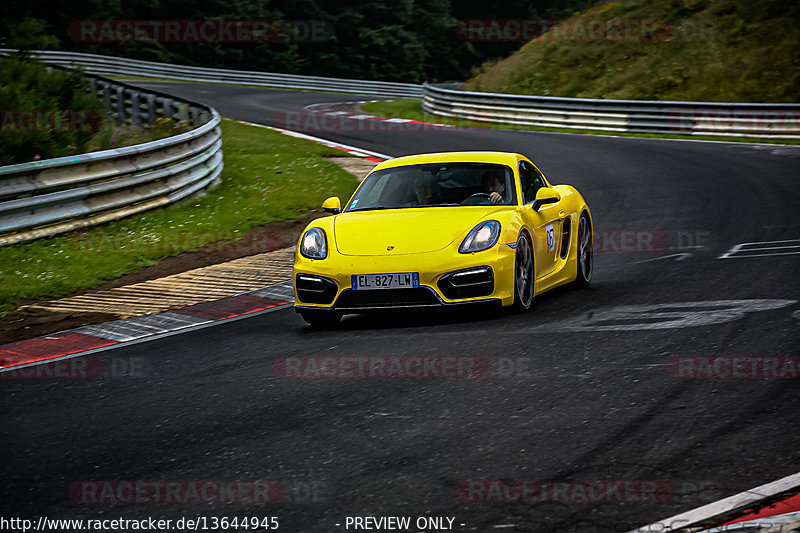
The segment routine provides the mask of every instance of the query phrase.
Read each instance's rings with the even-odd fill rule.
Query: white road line
[[[331,147],[342,148],[363,156],[370,156],[383,159],[392,159],[392,156],[371,151],[356,147],[316,137],[293,131],[260,124],[243,121],[236,121],[239,123],[273,130],[298,138],[314,141]]]
[[[783,243],[800,243],[800,239],[790,239],[788,240],[764,241],[750,242],[742,243],[735,245],[726,252],[719,256],[718,259],[744,258],[747,257],[762,257],[780,255],[792,255],[800,253],[800,251],[788,251],[780,253],[778,252],[763,254],[754,254],[746,255],[747,252],[757,252],[765,250],[788,250],[796,248],[800,248],[800,246],[792,244],[787,244],[780,246],[770,246],[773,245],[779,245]]]
[[[800,486],[800,472],[781,479],[697,508],[634,530],[628,533],[644,533],[659,532],[666,533],[680,530],[698,524],[715,517],[726,514],[739,509],[747,507],[761,500]]]
[[[795,248],[800,248],[800,245],[786,245],[788,246],[765,247],[741,249],[738,251],[745,252],[754,251],[773,250],[777,249],[781,250]]]
[[[800,250],[795,252],[778,253],[758,254],[739,255],[725,256],[726,257],[721,256],[717,259],[734,259],[739,258],[762,257],[780,256],[791,255],[795,255],[800,254]]]
[[[643,263],[661,260],[676,257],[675,261],[682,261],[692,256],[692,253],[676,253],[670,255],[653,258],[636,262],[635,264]]]

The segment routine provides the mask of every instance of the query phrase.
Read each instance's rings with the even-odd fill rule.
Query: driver
[[[433,187],[432,178],[423,175],[416,178],[414,184],[417,201],[417,205],[423,206],[426,205],[431,205],[436,203],[435,198],[434,185]]]
[[[505,178],[503,170],[499,168],[487,171],[483,176],[482,180],[489,196],[489,200],[495,205],[504,201],[505,185]]]

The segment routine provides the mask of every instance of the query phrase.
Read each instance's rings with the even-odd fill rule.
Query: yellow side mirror
[[[538,211],[542,205],[557,203],[559,202],[561,198],[559,193],[554,189],[547,187],[542,187],[537,190],[536,197],[532,205],[533,211]]]
[[[324,201],[322,205],[322,209],[327,212],[333,214],[339,214],[341,211],[341,203],[339,197],[330,197]]]

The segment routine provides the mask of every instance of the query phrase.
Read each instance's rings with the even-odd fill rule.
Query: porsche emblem
[[[387,246],[387,251],[392,251],[394,248],[394,246]]]

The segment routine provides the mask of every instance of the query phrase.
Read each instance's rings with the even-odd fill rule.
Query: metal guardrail
[[[0,246],[36,239],[111,221],[154,208],[170,204],[218,181],[224,165],[221,146],[220,116],[213,108],[89,74],[91,88],[107,101],[111,113],[117,121],[133,124],[151,124],[159,117],[169,117],[194,126],[193,130],[163,139],[132,146],[0,167]]]
[[[406,97],[421,98],[423,90],[421,85],[405,83],[332,78],[251,71],[243,71],[186,66],[83,53],[59,51],[36,51],[31,54],[46,63],[69,67],[85,67],[89,72],[110,76],[134,76],[162,78],[172,80],[195,81],[252,85],[277,88],[313,90],[360,94],[382,97]],[[0,49],[0,54],[8,54],[14,50]]]
[[[616,132],[651,133],[674,133],[688,135],[737,136],[789,139],[800,139],[800,104],[683,102],[659,101],[613,100],[533,96],[462,91],[455,88],[425,84],[422,106],[427,113],[467,120],[495,123]]]

